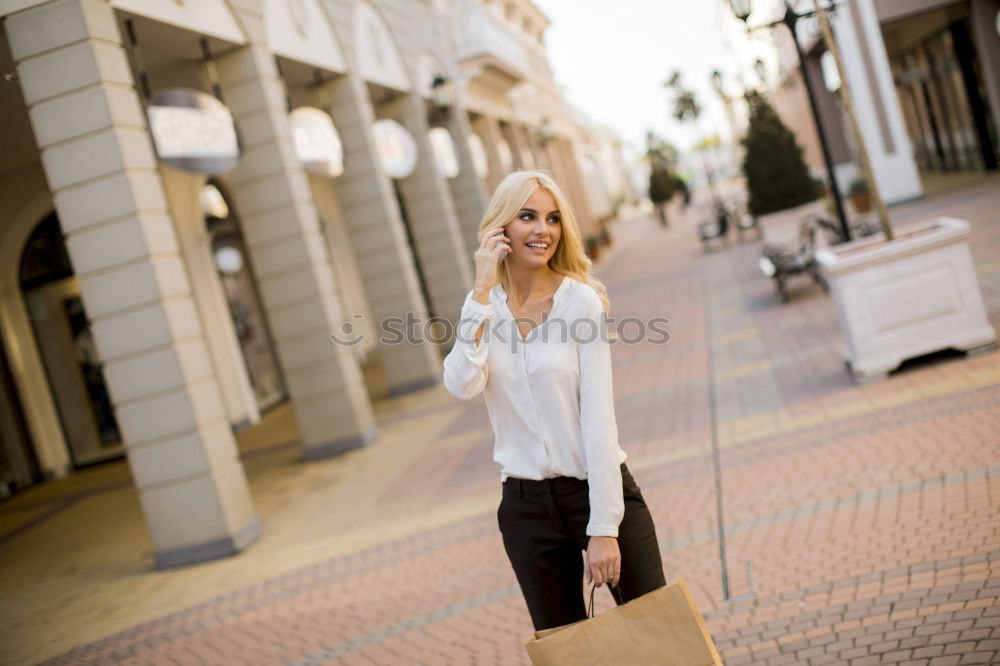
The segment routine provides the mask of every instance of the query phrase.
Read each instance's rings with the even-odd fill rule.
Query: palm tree
[[[683,87],[682,82],[682,76],[680,70],[675,70],[664,85],[673,91],[674,95],[674,105],[673,114],[676,119],[681,122],[691,121],[696,122],[700,115],[701,109],[693,91]]]
[[[701,108],[693,90],[687,89],[683,86],[682,75],[680,71],[675,69],[663,85],[673,92],[673,117],[680,122],[691,122],[694,127],[700,143],[704,144],[698,124]],[[713,200],[717,200],[711,173],[703,150],[701,152],[703,164],[706,174],[707,181]]]

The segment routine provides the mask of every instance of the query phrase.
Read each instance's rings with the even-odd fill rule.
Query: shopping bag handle
[[[600,585],[593,585],[591,589],[588,610],[588,618],[594,618],[594,597],[596,589]]]

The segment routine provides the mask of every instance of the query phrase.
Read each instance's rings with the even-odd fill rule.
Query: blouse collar
[[[554,310],[556,306],[561,300],[569,287],[568,283],[574,279],[567,275],[563,275],[563,279],[553,294],[553,304],[552,309]],[[509,306],[507,302],[508,296],[503,288],[502,283],[498,282],[493,289],[503,305],[509,310]]]

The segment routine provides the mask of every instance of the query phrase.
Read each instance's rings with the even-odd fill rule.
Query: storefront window
[[[57,217],[53,214],[39,224],[25,246],[20,267],[21,287],[47,378],[74,464],[81,466],[121,456],[124,451],[98,351],[94,342],[80,293],[78,281],[70,265]]]
[[[231,317],[259,409],[264,411],[286,400],[287,394],[274,349],[244,241],[238,222],[221,190],[212,182],[204,187],[201,198],[206,225],[210,235],[212,256],[225,293]]]
[[[917,163],[925,170],[960,171],[995,168],[997,147],[995,119],[988,106],[977,56],[971,41],[967,19],[943,19],[931,32],[924,32],[896,50],[890,58],[899,97]],[[904,22],[895,28],[900,32],[914,33],[917,24]]]

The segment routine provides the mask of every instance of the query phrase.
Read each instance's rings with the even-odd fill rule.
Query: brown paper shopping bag
[[[539,632],[525,646],[534,666],[602,666],[620,664],[670,666],[722,666],[722,662],[684,580],[680,580],[586,620]]]

